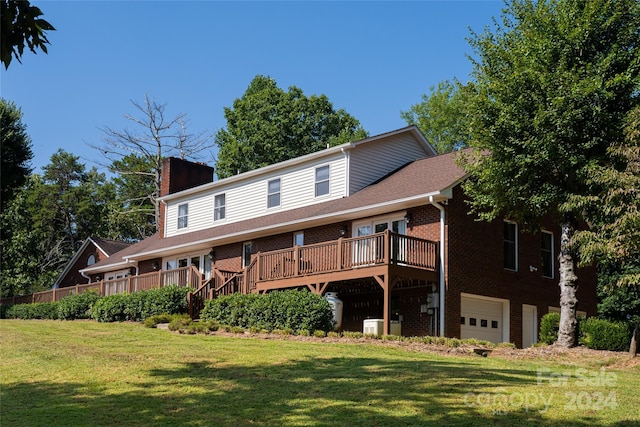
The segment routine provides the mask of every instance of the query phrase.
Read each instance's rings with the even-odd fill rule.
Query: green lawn
[[[536,361],[491,357],[445,355],[415,351],[388,344],[345,343],[177,334],[133,324],[102,324],[88,321],[74,322],[1,320],[0,325],[0,426],[148,426],[152,425],[187,426],[287,426],[356,426],[481,425],[504,426],[555,425],[559,426],[640,425],[640,367],[600,370],[599,360]]]

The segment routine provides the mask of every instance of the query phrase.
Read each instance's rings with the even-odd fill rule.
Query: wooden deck
[[[249,266],[239,272],[220,271],[214,268],[213,277],[190,295],[191,315],[197,317],[204,304],[205,300],[236,292],[247,293],[306,286],[313,292],[322,295],[331,283],[367,278],[373,278],[387,294],[398,280],[403,278],[436,282],[438,275],[438,243],[427,240],[386,231],[361,237],[345,238],[311,245],[299,246],[256,254]]]

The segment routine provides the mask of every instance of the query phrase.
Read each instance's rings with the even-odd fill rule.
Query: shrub
[[[186,313],[188,309],[186,296],[190,289],[185,287],[171,286],[167,286],[162,288],[145,291],[141,291],[129,294],[117,294],[99,299],[94,305],[92,311],[92,317],[100,322],[129,321],[142,321],[148,317],[159,314],[175,314]]]
[[[0,319],[4,319],[8,318],[7,315],[7,311],[13,306],[10,304],[0,304]]]
[[[58,310],[59,302],[48,302],[45,303],[17,304],[8,309],[6,314],[7,318],[24,319],[58,319]]]
[[[548,313],[541,318],[540,327],[539,342],[550,345],[557,341],[559,327],[560,317],[559,313],[552,312]]]
[[[303,329],[328,331],[333,329],[333,315],[329,303],[322,297],[307,291],[288,290],[267,293],[263,295],[259,294],[234,294],[225,296],[206,302],[201,314],[201,320],[215,320],[223,324],[241,327],[247,329],[252,328],[272,330],[285,330],[292,334],[294,331]]]
[[[183,316],[176,316],[169,322],[168,329],[172,331],[176,331],[183,330],[193,323],[191,319],[187,316],[181,317]]]
[[[145,327],[151,328],[155,328],[158,324],[163,323],[169,323],[175,319],[190,319],[187,314],[170,314],[164,313],[162,314],[154,315],[146,318],[143,323]]]
[[[355,331],[343,331],[342,336],[346,338],[358,339],[363,337],[365,335],[361,332]]]
[[[624,322],[616,322],[593,317],[581,322],[581,336],[579,342],[589,348],[598,350],[625,351],[629,349],[632,331],[629,324]]]
[[[297,331],[297,335],[302,336],[310,336],[311,334],[311,332],[307,329],[301,329]]]
[[[332,338],[338,338],[342,335],[338,332],[332,331],[330,331],[327,333],[327,337]]]
[[[237,326],[233,326],[232,328],[231,326],[231,332],[235,334],[243,334],[245,333],[245,329],[241,327]]]
[[[65,297],[60,300],[58,308],[58,315],[61,320],[87,319],[91,318],[91,308],[101,297],[94,289],[86,292]]]
[[[315,336],[313,337],[324,338],[326,336],[326,332],[323,330],[315,330],[313,334]]]

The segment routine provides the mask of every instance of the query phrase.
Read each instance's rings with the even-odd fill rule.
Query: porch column
[[[390,331],[390,320],[391,316],[390,309],[390,293],[391,289],[389,281],[389,276],[388,272],[381,276],[374,276],[374,278],[382,288],[384,297],[383,300],[383,335],[389,335]]]

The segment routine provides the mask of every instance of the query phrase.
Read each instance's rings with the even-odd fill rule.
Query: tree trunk
[[[636,356],[637,352],[638,341],[640,338],[640,318],[639,318],[632,336],[629,352],[629,356],[632,358]]]
[[[561,226],[561,245],[559,259],[559,267],[560,305],[561,309],[560,316],[560,322],[557,342],[561,347],[568,348],[576,346],[576,328],[577,324],[576,313],[577,297],[576,299],[577,283],[577,277],[575,273],[575,260],[570,246],[570,242],[574,234],[574,226],[570,220],[563,219]]]

